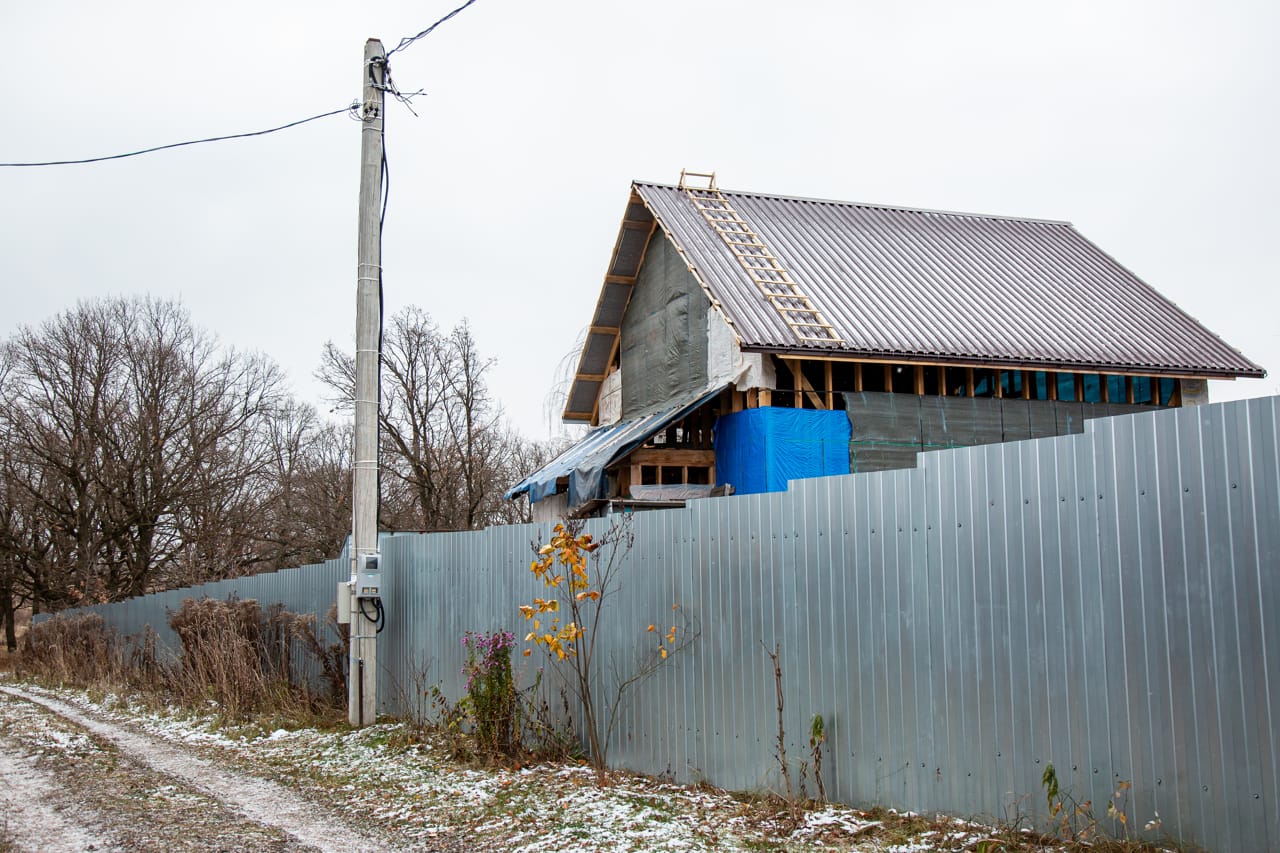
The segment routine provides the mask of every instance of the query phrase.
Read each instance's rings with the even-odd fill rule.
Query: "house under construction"
[[[719,190],[712,175],[683,174],[677,186],[634,182],[565,407],[564,420],[592,425],[588,436],[507,492],[528,494],[537,520],[624,508],[677,505],[690,498],[716,493],[773,491],[800,477],[912,467],[919,451],[1082,432],[1086,418],[1207,402],[1207,380],[1265,376],[1264,372],[1064,222],[913,209]]]

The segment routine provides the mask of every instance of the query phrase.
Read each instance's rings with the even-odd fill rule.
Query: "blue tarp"
[[[849,473],[849,444],[852,432],[848,416],[842,411],[812,410],[763,407],[720,416],[715,425],[715,453],[717,485],[731,484],[738,495],[785,490],[789,480]]]
[[[594,499],[606,497],[606,468],[663,428],[686,415],[720,393],[723,386],[717,386],[698,394],[687,396],[656,411],[610,425],[593,429],[582,439],[539,470],[508,490],[503,497],[509,499],[527,491],[531,504],[555,494],[557,490],[557,479],[568,477],[568,506],[574,508]]]

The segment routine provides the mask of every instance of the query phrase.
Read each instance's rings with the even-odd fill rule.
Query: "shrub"
[[[71,616],[57,615],[32,627],[27,634],[16,668],[18,674],[62,685],[89,687],[103,682],[124,680],[125,668],[118,639],[114,630],[107,628],[101,615],[91,613]]]
[[[516,694],[510,657],[510,653],[515,644],[514,635],[506,630],[489,634],[466,631],[461,641],[467,649],[467,661],[463,671],[466,681],[464,686],[479,748],[483,751],[495,754],[510,754],[513,749],[516,724]]]
[[[186,599],[169,620],[182,645],[182,652],[171,689],[184,701],[214,700],[228,716],[235,718],[260,710],[297,710],[301,705],[314,709],[316,698],[295,671],[295,648],[313,651],[323,648],[315,636],[313,616],[295,614],[276,604],[263,611],[255,599],[239,600],[233,597],[227,600]]]

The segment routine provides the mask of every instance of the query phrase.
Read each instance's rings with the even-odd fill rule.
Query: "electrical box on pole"
[[[365,46],[362,68],[361,143],[361,174],[359,191],[354,419],[352,562],[351,580],[347,587],[350,628],[350,650],[348,680],[348,715],[351,725],[362,726],[374,723],[377,709],[377,655],[376,634],[383,620],[381,568],[378,544],[379,465],[378,460],[381,325],[381,234],[380,205],[382,190],[384,110],[386,55],[380,40],[369,39]]]
[[[380,554],[363,554],[360,564],[357,568],[355,587],[355,594],[357,598],[372,599],[380,599],[381,578],[380,563]]]

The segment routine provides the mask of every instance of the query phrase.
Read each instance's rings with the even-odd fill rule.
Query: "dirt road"
[[[370,851],[391,849],[387,841],[353,827],[286,787],[214,765],[185,747],[135,732],[57,700],[9,685],[0,687],[0,806],[10,843],[19,850],[46,851],[175,850]]]
[[[689,787],[618,771],[600,775],[580,761],[484,764],[456,756],[457,737],[404,721],[384,720],[362,729],[300,727],[268,715],[230,722],[210,709],[163,707],[144,697],[48,689],[0,678],[0,851],[324,851],[393,850],[509,853],[720,850],[875,851],[882,853],[961,848],[982,836],[970,824],[881,813],[873,816],[838,805],[815,806],[800,813],[769,800],[754,800],[703,786]],[[936,848],[928,839],[946,836],[948,845]]]

